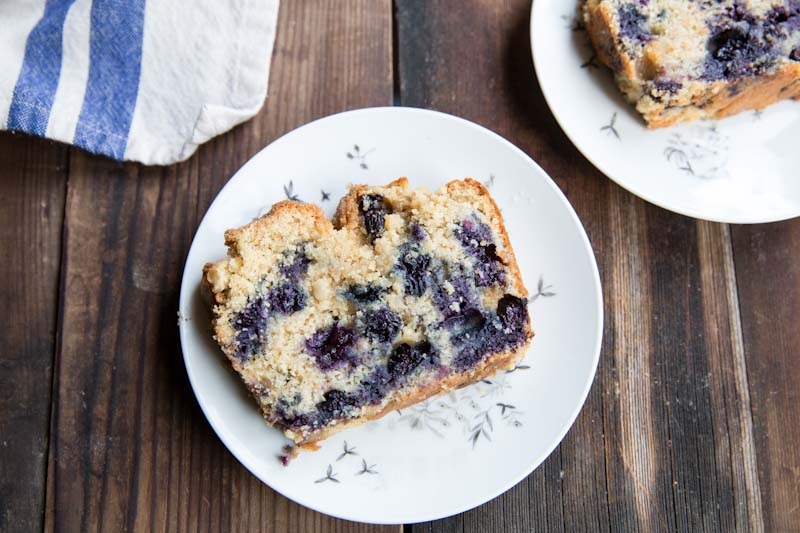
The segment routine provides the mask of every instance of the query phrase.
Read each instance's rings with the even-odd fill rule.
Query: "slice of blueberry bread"
[[[584,0],[583,13],[585,24],[598,58],[613,70],[620,89],[644,117],[650,127],[661,127],[697,119],[718,119],[749,109],[760,109],[783,99],[800,97],[800,0]]]
[[[266,215],[245,226],[225,233],[229,258],[205,266],[202,281],[205,293],[213,300],[213,335],[257,402],[268,423],[280,429],[300,447],[315,448],[315,443],[338,431],[513,367],[524,354],[532,336],[525,288],[498,209],[482,184],[470,179],[451,182],[434,192],[410,189],[404,177],[384,187],[354,186],[341,201],[332,222],[314,205],[288,201],[278,203]]]

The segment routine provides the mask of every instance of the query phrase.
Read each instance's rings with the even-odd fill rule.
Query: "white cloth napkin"
[[[0,125],[6,129],[26,132],[68,143],[120,160],[133,160],[148,164],[168,164],[188,158],[202,143],[257,114],[267,93],[269,69],[276,30],[279,0],[0,0]]]

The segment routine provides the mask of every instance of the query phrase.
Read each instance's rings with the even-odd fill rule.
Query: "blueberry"
[[[381,236],[384,231],[384,222],[385,216],[389,211],[383,196],[375,194],[365,194],[359,198],[359,207],[365,230],[370,239],[373,240]]]
[[[274,287],[269,291],[268,298],[271,310],[277,313],[284,314],[291,314],[303,309],[306,305],[307,297],[305,291],[295,283],[289,282],[284,282]]]
[[[299,281],[305,274],[311,261],[305,252],[305,247],[303,246],[294,256],[290,262],[282,264],[279,268],[280,272],[290,281]]]
[[[737,78],[753,74],[754,61],[757,61],[761,52],[761,47],[742,30],[738,28],[728,28],[714,34],[708,41],[708,56],[705,66],[705,76],[710,79]]]
[[[381,297],[388,289],[378,286],[369,284],[367,285],[351,285],[348,289],[344,291],[344,297],[358,304],[366,304],[378,301]]]
[[[740,2],[735,2],[733,6],[727,8],[726,13],[727,17],[734,23],[745,23],[749,24],[757,22],[745,5]]]
[[[270,417],[270,421],[283,427],[290,425],[296,416],[289,413],[294,404],[285,397],[280,397],[276,401]]]
[[[736,79],[760,74],[774,64],[776,58],[775,51],[776,31],[779,35],[781,31],[778,26],[764,27],[764,21],[752,16],[743,5],[737,4],[728,14],[728,20],[721,20],[711,28],[711,36],[706,44],[708,53],[704,66],[703,77],[709,80],[728,79]]]
[[[353,398],[345,392],[333,389],[325,393],[324,399],[317,404],[314,411],[295,415],[288,414],[283,406],[279,403],[270,417],[270,422],[280,428],[296,430],[306,427],[317,429],[327,424],[334,419],[346,418],[352,414],[352,409],[356,406]]]
[[[496,254],[496,248],[494,244],[490,244],[485,249],[485,255],[478,258],[474,266],[475,274],[475,284],[480,287],[485,287],[497,285],[503,283],[505,278],[501,260]]]
[[[746,33],[737,28],[732,28],[723,31],[715,35],[709,42],[709,51],[714,58],[720,61],[727,62],[733,61],[748,50],[752,46],[751,42]]]
[[[496,252],[496,246],[493,241],[492,229],[486,224],[480,221],[467,219],[456,227],[455,234],[465,250],[474,260],[474,276],[475,284],[480,287],[492,286],[503,283],[505,278],[503,264]]]
[[[387,308],[382,308],[364,313],[362,320],[364,327],[364,334],[366,338],[374,342],[383,343],[389,343],[397,336],[402,328],[402,321],[399,315]]]
[[[789,56],[792,60],[800,62],[800,48],[797,48],[792,51]]]
[[[266,329],[268,315],[264,299],[260,297],[250,300],[242,310],[235,314],[232,320],[232,326],[236,333],[236,342],[237,347],[236,354],[239,359],[243,361],[249,360],[255,351],[261,347],[262,343],[261,337]]]
[[[430,343],[425,341],[418,344],[412,345],[405,343],[400,345],[394,349],[389,358],[387,364],[387,370],[393,381],[397,382],[411,374],[422,365],[436,367],[439,363],[438,355]]]
[[[387,365],[388,372],[392,376],[405,376],[411,373],[421,362],[421,354],[412,348],[410,344],[405,343],[398,346],[392,353],[389,358]]]
[[[343,419],[352,417],[356,408],[370,402],[362,402],[357,395],[350,394],[340,390],[334,389],[325,393],[324,399],[317,404],[314,411],[294,416],[287,416],[283,414],[271,418],[271,422],[281,428],[297,430],[304,427],[308,427],[312,429],[318,429],[328,424],[335,419]],[[379,403],[379,399],[372,403]]]
[[[491,230],[487,224],[475,219],[466,219],[457,225],[454,231],[456,236],[464,249],[472,255],[481,253],[481,248],[487,244],[492,242],[493,238]]]
[[[624,4],[619,7],[618,13],[620,30],[620,36],[645,44],[651,40],[651,36],[644,27],[647,20],[646,16],[640,11],[636,5],[632,4]]]
[[[353,398],[356,405],[364,405],[368,404],[373,405],[379,403],[386,395],[389,389],[390,377],[388,370],[385,366],[379,366],[359,384],[357,391],[354,395]]]
[[[496,351],[499,340],[497,333],[499,329],[499,320],[490,313],[485,314],[475,309],[471,309],[442,323],[450,332],[451,343],[460,349],[453,360],[453,365],[460,370],[473,366],[487,354]]]
[[[356,338],[354,330],[335,322],[332,326],[319,330],[306,340],[305,346],[309,354],[315,358],[318,366],[324,371],[354,363],[353,345],[355,344]]]
[[[443,324],[451,331],[451,342],[460,349],[454,358],[453,366],[459,369],[464,369],[473,366],[488,355],[516,348],[523,344],[526,338],[528,317],[526,300],[507,294],[498,301],[496,312],[488,313],[473,310],[461,316],[453,318]]]
[[[769,11],[766,16],[767,21],[773,28],[777,28],[777,32],[779,36],[786,37],[787,31],[800,30],[800,2],[794,0],[794,5],[780,6],[776,6]]]
[[[782,7],[778,8],[777,7],[772,9],[766,14],[766,21],[772,25],[779,25],[784,23],[788,21],[790,16],[790,12],[785,8]]]
[[[420,242],[426,238],[427,234],[420,224],[416,222],[412,222],[410,225],[410,233],[412,241],[416,242]]]
[[[476,309],[468,309],[462,313],[451,317],[442,323],[450,332],[454,344],[467,342],[471,340],[478,339],[482,336],[486,325],[486,318],[481,312]]]
[[[461,313],[465,309],[474,305],[475,300],[472,287],[466,273],[457,269],[455,272],[450,271],[446,274],[447,278],[438,279],[436,284],[433,288],[432,300],[435,306],[446,320]],[[452,293],[445,289],[445,281],[447,281],[452,289]]]
[[[456,354],[453,360],[453,365],[456,369],[463,370],[474,366],[484,357],[486,353],[481,346],[470,345],[463,348]]]
[[[431,263],[431,257],[421,252],[417,247],[406,245],[401,246],[401,254],[395,267],[404,274],[404,282],[406,294],[412,296],[422,296],[428,288]]]
[[[506,294],[499,300],[497,308],[497,313],[506,331],[517,332],[524,331],[528,320],[527,307],[527,301],[518,297]]]
[[[316,405],[318,415],[319,425],[324,425],[334,419],[346,418],[351,414],[352,410],[355,406],[355,402],[351,396],[344,392],[339,390],[330,390],[324,394],[324,400]]]
[[[681,89],[683,85],[681,82],[673,80],[669,78],[664,77],[660,77],[653,81],[652,84],[653,88],[658,91],[667,93],[674,94]]]
[[[270,419],[272,423],[282,428],[297,429],[306,426],[316,429],[327,424],[335,419],[347,418],[353,415],[353,410],[361,406],[379,404],[389,390],[390,377],[386,368],[382,366],[377,368],[361,381],[355,391],[350,393],[335,389],[325,393],[323,400],[316,405],[314,411],[292,416],[287,414],[286,405],[279,402]]]
[[[792,30],[796,31],[800,30],[800,3],[798,3],[797,6],[792,8],[792,13],[787,20],[787,26]]]
[[[308,425],[312,425],[312,417],[309,413],[299,414],[291,414],[289,411],[290,407],[289,403],[282,398],[276,402],[276,404],[268,418],[270,423],[280,428],[287,429],[296,429]]]
[[[291,397],[282,397],[278,398],[276,404],[278,408],[282,408],[285,410],[296,406],[302,402],[302,394],[296,393]],[[266,392],[266,388],[262,386],[265,390]]]

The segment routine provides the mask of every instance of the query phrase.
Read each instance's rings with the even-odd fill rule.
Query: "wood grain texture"
[[[0,532],[33,531],[41,528],[43,519],[44,487],[50,406],[52,361],[55,350],[60,256],[66,174],[67,150],[64,146],[25,136],[2,133],[0,137],[0,269],[0,299],[6,306],[3,332],[0,336]]]
[[[357,106],[390,104],[392,96],[391,45],[391,7],[388,0],[283,2],[281,9],[269,97],[265,109],[253,120],[204,145],[193,158],[182,164],[161,168],[117,163],[73,150],[69,170],[63,266],[61,342],[55,361],[54,395],[47,486],[46,529],[73,531],[365,531],[397,530],[344,522],[308,510],[284,499],[254,478],[232,457],[208,426],[194,399],[184,370],[176,326],[177,299],[183,264],[200,217],[223,184],[253,154],[281,134],[309,120]]]
[[[445,0],[397,0],[400,101],[404,105],[429,107],[463,116],[500,133],[525,150],[547,170],[570,199],[586,227],[598,259],[604,286],[606,317],[603,351],[597,378],[582,413],[562,444],[529,478],[497,500],[457,517],[412,527],[412,531],[551,531],[756,530],[763,529],[755,451],[728,228],[699,222],[661,210],[630,195],[602,176],[574,149],[554,121],[538,88],[529,54],[529,1],[468,0],[455,9]]]
[[[758,469],[767,531],[800,531],[800,395],[800,260],[800,220],[775,224],[734,227],[732,231],[746,358],[758,457]]]
[[[397,103],[438,109],[467,117],[502,134],[533,156],[554,178],[576,208],[590,235],[604,282],[606,318],[603,352],[597,378],[581,415],[561,445],[531,476],[501,497],[460,516],[406,528],[413,531],[631,531],[643,530],[800,531],[800,327],[800,226],[798,222],[732,228],[673,215],[634,198],[601,175],[573,148],[551,116],[536,82],[530,59],[527,0],[464,0],[455,10],[450,0],[395,0],[394,51],[390,0],[293,0],[282,3],[268,102],[260,116],[205,145],[185,164],[158,168],[116,163],[34,138],[0,133],[0,296],[12,306],[0,347],[0,531],[113,531],[132,530],[397,531],[332,519],[301,507],[270,490],[240,466],[212,432],[198,408],[185,376],[175,324],[181,269],[198,221],[218,191],[241,164],[277,136],[310,120],[349,108],[391,104],[393,81]]]

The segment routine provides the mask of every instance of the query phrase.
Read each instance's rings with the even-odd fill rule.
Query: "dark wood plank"
[[[0,135],[0,268],[0,299],[7,307],[3,332],[0,336],[0,531],[33,531],[41,528],[43,520],[45,476],[51,391],[51,372],[56,340],[59,271],[66,176],[67,150],[64,146],[22,135],[14,135],[5,132]]]
[[[699,222],[661,210],[626,193],[593,169],[564,136],[547,108],[535,78],[529,51],[529,1],[468,0],[455,9],[445,0],[397,0],[400,101],[405,105],[428,107],[461,115],[499,132],[533,156],[565,191],[585,224],[596,253],[604,283],[606,319],[603,352],[596,381],[580,417],[562,444],[529,478],[497,500],[452,519],[414,526],[412,531],[512,531],[745,530],[762,528],[761,504],[728,227]]]
[[[338,521],[293,504],[254,479],[225,449],[206,423],[193,397],[184,370],[176,328],[177,299],[183,263],[199,219],[221,186],[249,157],[280,134],[314,118],[358,106],[390,104],[392,98],[391,43],[391,9],[389,0],[335,0],[282,3],[268,105],[257,118],[202,147],[197,155],[184,164],[162,168],[116,163],[73,150],[67,199],[64,264],[62,342],[56,358],[52,434],[49,456],[46,529],[76,531],[168,530],[173,531],[376,531],[385,529]]]
[[[744,335],[744,341],[756,439],[759,477],[767,531],[800,531],[800,413],[800,320],[800,220],[776,224],[734,227],[732,232]]]

